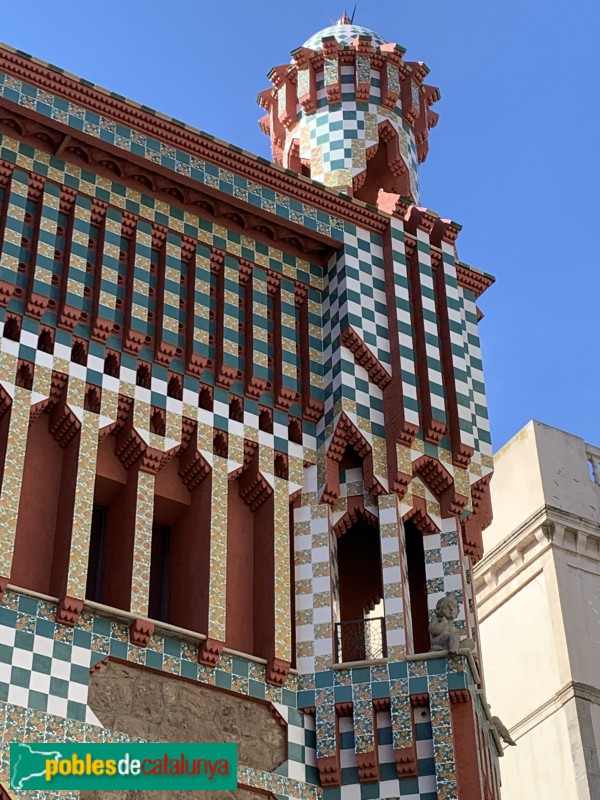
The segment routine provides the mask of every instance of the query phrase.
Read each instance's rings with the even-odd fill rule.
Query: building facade
[[[600,796],[600,450],[575,436],[536,422],[530,422],[496,455],[492,495],[496,517],[485,533],[486,554],[475,570],[483,650],[486,657],[486,683],[490,699],[518,746],[507,750],[502,767],[504,800],[560,798],[564,800],[593,800]]]
[[[259,95],[274,164],[8,48],[0,48],[0,586],[2,780],[7,790],[9,741],[237,740],[240,744],[239,797],[267,796],[311,800],[386,798],[489,800],[498,798],[500,744],[483,697],[476,652],[430,653],[428,623],[440,598],[456,599],[460,634],[478,642],[472,567],[482,553],[482,530],[490,521],[489,483],[492,463],[478,334],[477,299],[493,280],[457,258],[455,243],[461,226],[419,205],[418,164],[425,159],[438,91],[426,83],[426,65],[404,60],[404,50],[344,18],[293,52],[291,62],[270,72],[272,87]]]

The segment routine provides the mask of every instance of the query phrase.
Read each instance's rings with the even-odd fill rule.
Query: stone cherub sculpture
[[[431,641],[431,651],[446,651],[452,654],[457,654],[460,649],[467,649],[473,652],[475,648],[475,642],[471,639],[461,639],[460,634],[454,623],[459,613],[459,607],[455,598],[450,595],[437,600],[434,618],[430,621],[429,630]]]

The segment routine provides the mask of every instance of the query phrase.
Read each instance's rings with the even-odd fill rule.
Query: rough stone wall
[[[90,675],[89,704],[104,726],[128,734],[134,739],[169,742],[237,742],[239,764],[271,772],[286,759],[286,733],[266,704],[205,686],[163,675],[131,665],[110,661]],[[82,800],[165,800],[185,800],[218,798],[222,800],[256,800],[258,795],[245,790],[231,792],[162,792],[152,791],[96,792],[90,791],[81,793]]]

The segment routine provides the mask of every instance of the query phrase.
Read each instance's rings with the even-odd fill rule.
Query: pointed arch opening
[[[339,662],[347,662],[371,660],[385,657],[387,652],[383,603],[383,578],[378,519],[368,512],[358,507],[349,511],[336,526],[337,543],[335,584],[337,588],[339,608],[339,620],[336,624],[336,657]]]
[[[380,190],[403,196],[411,196],[410,182],[407,168],[399,149],[398,134],[388,120],[379,125],[379,143],[372,148],[371,153],[367,152],[367,166],[364,172],[355,177],[353,194],[355,198],[376,206],[378,194]]]
[[[16,531],[11,578],[12,583],[18,586],[52,596],[62,596],[66,587],[77,476],[80,438],[76,426],[68,436],[61,427],[62,417],[60,410],[52,413],[49,406],[46,413],[42,413],[31,423],[28,433]]]
[[[161,621],[200,633],[207,634],[209,597],[211,502],[212,480],[209,466],[198,451],[194,439],[182,454],[170,460],[156,475],[154,504],[149,595],[149,618]]]
[[[228,499],[227,568],[227,611],[226,640],[227,646],[235,650],[271,660],[275,649],[275,611],[274,496],[272,488],[258,470],[258,449],[255,449],[244,471],[229,482]]]
[[[430,647],[428,597],[423,534],[411,520],[406,520],[404,524],[404,534],[407,574],[408,591],[412,624],[412,637],[413,653],[419,653],[429,652]]]
[[[107,435],[101,440],[98,449],[89,548],[86,599],[113,607],[128,610],[130,605],[131,577],[133,562],[138,475],[136,467],[126,468],[117,454],[117,435]]]

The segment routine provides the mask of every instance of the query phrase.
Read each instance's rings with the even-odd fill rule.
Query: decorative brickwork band
[[[210,638],[208,638],[199,645],[198,652],[198,660],[200,664],[210,667],[215,667],[219,660],[223,651],[224,643]]]
[[[329,788],[341,786],[341,775],[339,755],[335,754],[330,756],[317,758],[317,763],[321,785],[324,788]]]
[[[358,774],[360,783],[371,783],[379,781],[379,768],[376,750],[366,752],[356,753],[356,757],[358,769]]]
[[[60,624],[71,627],[76,625],[83,608],[83,600],[76,599],[68,596],[66,596],[61,599],[57,608],[56,617],[56,621]]]
[[[129,639],[132,644],[142,647],[147,647],[155,627],[153,623],[147,620],[139,618],[135,618],[130,625],[129,630]]]
[[[412,746],[400,749],[394,749],[394,756],[396,764],[397,774],[399,779],[410,777],[415,777],[418,775],[417,764],[417,757],[416,748],[413,744]]]
[[[283,686],[289,673],[291,665],[289,661],[284,661],[278,658],[273,658],[268,663],[266,669],[266,679],[268,683],[277,686]]]

